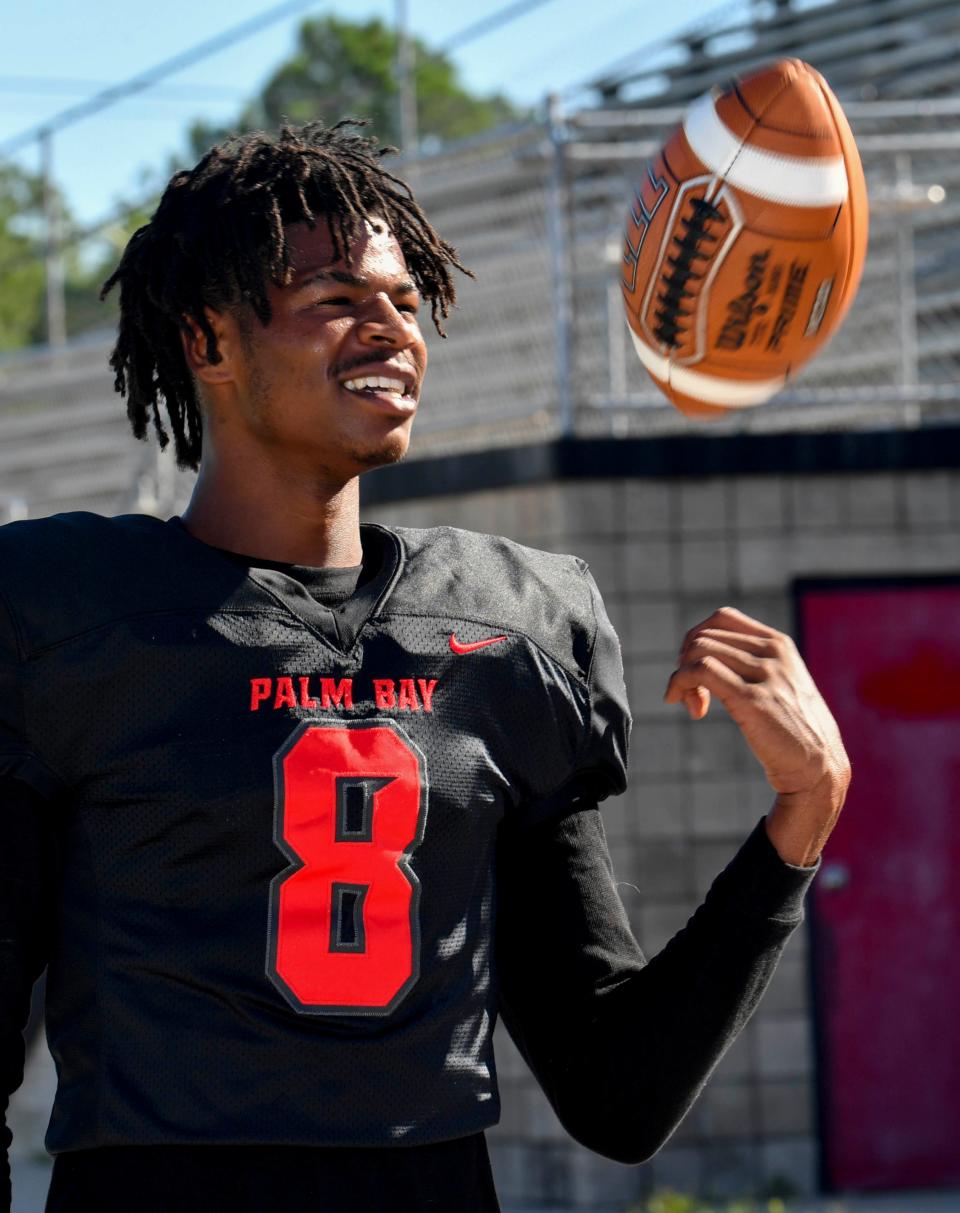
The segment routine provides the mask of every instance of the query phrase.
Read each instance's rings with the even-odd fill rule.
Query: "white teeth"
[[[381,376],[368,376],[363,378],[352,379],[343,383],[343,387],[354,392],[371,389],[384,390],[397,395],[404,395],[406,391],[404,383],[398,380]]]

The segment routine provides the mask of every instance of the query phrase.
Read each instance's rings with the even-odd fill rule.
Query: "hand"
[[[680,651],[680,663],[669,679],[665,696],[667,703],[683,703],[692,719],[700,720],[708,713],[712,694],[717,696],[741,731],[778,797],[767,830],[781,854],[789,850],[788,862],[805,863],[818,854],[842,806],[852,772],[836,723],[811,677],[791,638],[732,608],[723,607],[688,632]]]

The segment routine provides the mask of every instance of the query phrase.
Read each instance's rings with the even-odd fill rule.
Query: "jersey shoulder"
[[[153,516],[132,514],[108,517],[86,512],[74,512],[5,524],[0,530],[0,595],[17,624],[24,647],[28,651],[61,641],[123,616],[190,605],[210,594],[210,570],[179,529]]]
[[[403,541],[406,556],[403,576],[394,592],[389,611],[448,618],[452,625],[469,622],[523,635],[581,680],[587,678],[598,625],[597,590],[584,561],[574,556],[550,553],[525,546],[507,538],[450,527],[421,529],[393,528]]]

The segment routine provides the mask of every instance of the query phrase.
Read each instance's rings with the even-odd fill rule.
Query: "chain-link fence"
[[[464,291],[464,313],[450,329],[456,339],[436,355],[444,380],[431,386],[420,425],[418,449],[509,440],[518,430],[613,434],[686,428],[690,423],[671,408],[638,362],[627,334],[619,286],[622,225],[631,188],[644,163],[682,116],[680,110],[584,112],[534,138],[476,156],[466,198],[450,186],[453,160],[443,165],[444,182],[433,177],[439,165],[423,165],[418,189],[441,229],[464,249],[484,288]],[[960,208],[960,101],[849,105],[863,159],[871,202],[870,246],[860,293],[838,336],[776,399],[762,408],[733,412],[720,425],[725,429],[813,428],[915,423],[925,416],[960,413],[960,252],[954,236]],[[495,355],[475,368],[461,343],[472,349],[478,340]],[[480,200],[486,200],[484,231],[495,243],[474,242]],[[532,380],[549,387],[545,419],[543,395],[525,390]],[[550,242],[534,260],[529,241]],[[520,313],[529,318],[524,334],[513,328]]]
[[[678,110],[632,111],[584,111],[563,121],[501,133],[418,162],[408,173],[430,217],[477,276],[460,282],[460,306],[447,322],[448,340],[440,340],[425,319],[431,359],[412,455],[510,444],[563,434],[635,433],[687,429],[692,423],[671,408],[637,361],[627,335],[618,283],[622,223],[635,177],[681,115]],[[848,107],[866,169],[871,205],[870,247],[860,293],[840,333],[779,397],[763,407],[733,412],[710,430],[910,425],[960,412],[960,251],[955,235],[960,203],[960,100],[938,100],[905,103],[857,103]],[[110,340],[104,333],[55,352],[34,351],[0,360],[0,514],[37,513],[77,505],[108,511],[133,506],[167,508],[186,488],[166,457],[158,461],[126,438],[122,404],[114,397],[106,363]]]

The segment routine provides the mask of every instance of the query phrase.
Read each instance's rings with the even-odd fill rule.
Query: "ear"
[[[210,308],[204,308],[204,315],[215,337],[218,360],[212,363],[208,358],[207,338],[194,316],[184,315],[184,325],[181,329],[181,338],[184,355],[187,365],[192,374],[203,383],[218,384],[229,382],[234,379],[235,368],[233,364],[239,344],[236,321],[230,314],[217,312]]]

